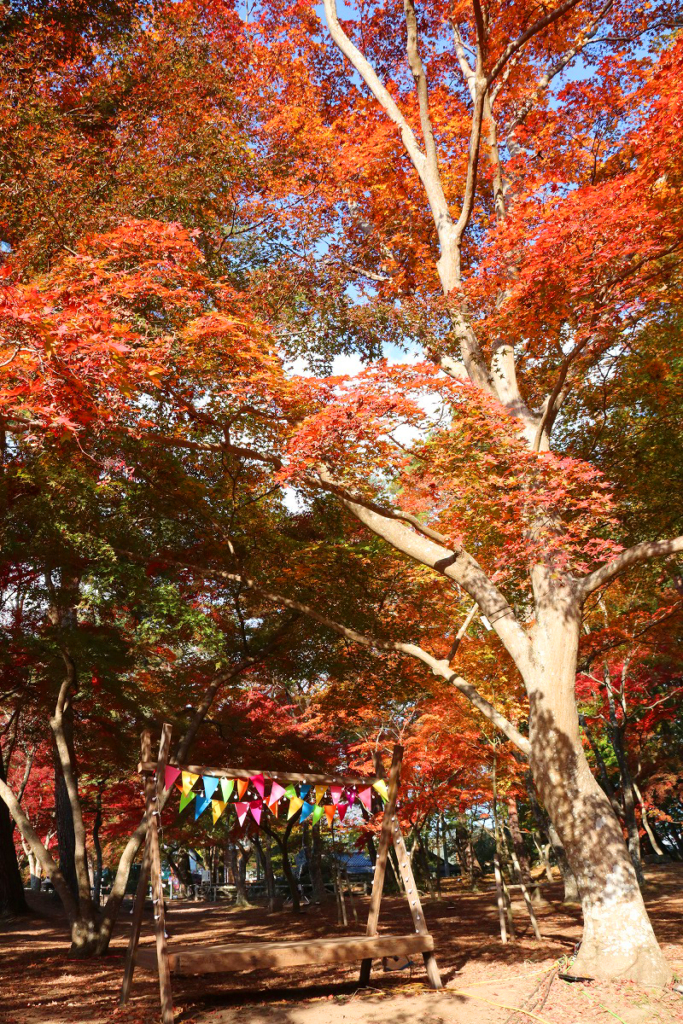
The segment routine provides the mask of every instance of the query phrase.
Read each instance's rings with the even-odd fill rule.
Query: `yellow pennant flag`
[[[320,802],[324,796],[327,787],[323,785],[316,785],[315,790],[315,805],[320,804]]]
[[[294,797],[290,799],[288,814],[287,817],[289,819],[302,807],[304,801],[298,797]]]
[[[200,776],[190,772],[184,771],[182,773],[182,784],[181,791],[183,796],[187,796],[193,788]]]
[[[385,780],[378,780],[377,782],[373,783],[373,787],[380,796],[385,803],[388,799],[388,791]]]
[[[211,800],[212,807],[213,823],[215,824],[225,809],[227,802],[216,799]]]

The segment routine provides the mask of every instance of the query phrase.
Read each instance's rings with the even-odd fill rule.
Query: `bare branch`
[[[612,580],[632,566],[655,559],[683,552],[683,535],[673,539],[642,542],[622,552],[614,559],[578,582],[578,588],[582,599]]]

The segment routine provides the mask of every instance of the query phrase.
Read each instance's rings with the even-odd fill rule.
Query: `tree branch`
[[[535,22],[519,35],[516,40],[511,41],[500,56],[487,76],[487,88],[503,69],[510,58],[532,37],[556,21],[565,13],[576,5],[581,0],[565,0],[560,6],[554,10],[547,13]]]
[[[368,636],[327,616],[305,603],[266,589],[254,580],[241,574],[221,570],[209,569],[189,563],[168,559],[167,564],[199,573],[203,577],[223,579],[239,583],[247,590],[269,601],[303,614],[346,639],[367,649],[382,652],[402,654],[422,662],[435,674],[457,688],[482,714],[527,756],[530,751],[529,741],[470,684],[452,672],[447,659],[437,659],[417,645]]]
[[[622,552],[614,559],[597,570],[578,581],[578,589],[582,600],[595,591],[631,567],[653,559],[683,552],[683,535],[673,539],[642,542]]]

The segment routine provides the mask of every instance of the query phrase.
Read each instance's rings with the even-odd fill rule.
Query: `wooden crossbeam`
[[[379,776],[368,777],[356,775],[328,775],[313,773],[270,772],[259,769],[231,768],[219,768],[211,766],[185,765],[178,764],[174,761],[168,761],[169,766],[200,776],[204,775],[247,780],[257,775],[263,775],[264,779],[282,782],[298,783],[302,782],[320,785],[371,786],[380,780]],[[142,760],[138,765],[138,771],[142,774],[156,774],[158,766],[158,762],[149,760]]]
[[[318,964],[352,962],[369,958],[375,959],[391,956],[430,952],[435,948],[432,936],[427,934],[387,935],[377,936],[344,936],[325,939],[264,942],[210,946],[170,947],[168,953],[169,968],[173,974],[192,975],[262,969],[279,969],[310,964]],[[158,962],[155,948],[139,949],[136,958],[136,965],[143,969],[156,971]]]

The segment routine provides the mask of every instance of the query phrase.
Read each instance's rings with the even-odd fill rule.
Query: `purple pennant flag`
[[[355,802],[357,794],[355,788],[349,786],[346,791],[346,795],[349,806],[353,806]]]

